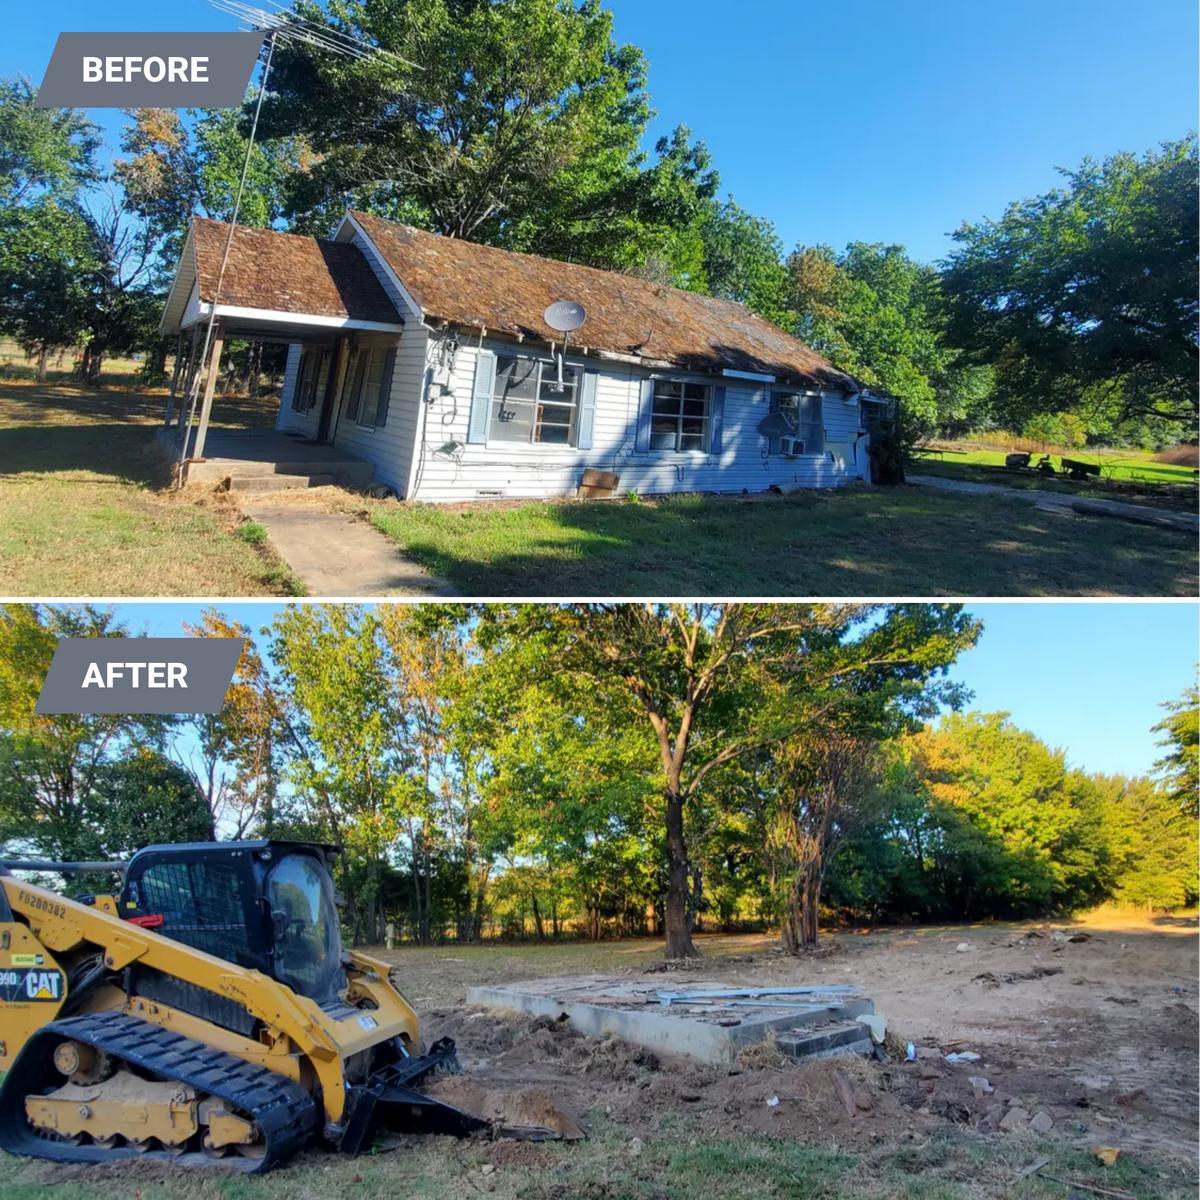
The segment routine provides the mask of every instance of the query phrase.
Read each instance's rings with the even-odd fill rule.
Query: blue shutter
[[[477,354],[476,364],[467,435],[467,443],[472,444],[486,444],[488,431],[496,367],[496,357],[493,352],[480,349]]]
[[[640,386],[640,391],[636,430],[636,449],[643,452],[649,450],[650,446],[651,419],[653,396],[653,381],[649,379],[642,379]]]
[[[711,407],[710,454],[717,454],[721,453],[723,441],[723,431],[726,388],[723,384],[713,388]]]
[[[578,449],[588,450],[593,448],[598,371],[589,370],[584,373],[580,390],[576,445]]]
[[[397,347],[391,347],[386,354],[383,375],[380,386],[380,392],[375,423],[375,428],[382,428],[386,422],[394,372],[397,351]]]
[[[780,405],[779,392],[772,390],[769,396],[769,410],[772,415],[780,411]],[[776,437],[768,438],[768,454],[778,454],[780,450],[780,440]]]

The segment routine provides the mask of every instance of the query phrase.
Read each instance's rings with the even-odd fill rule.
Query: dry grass
[[[1168,464],[1195,468],[1200,467],[1200,445],[1183,443],[1175,447],[1160,452],[1154,456],[1157,461]]]
[[[268,548],[251,546],[233,534],[244,520],[235,505],[212,493],[179,497],[170,487],[169,469],[153,445],[154,429],[162,419],[164,397],[146,392],[9,383],[0,385],[0,594],[17,597],[228,596],[289,594],[295,589],[286,566]],[[263,419],[269,405],[238,400],[220,404],[216,415],[222,424]]]

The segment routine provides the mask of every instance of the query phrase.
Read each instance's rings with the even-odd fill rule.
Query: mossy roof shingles
[[[219,301],[222,305],[399,325],[402,319],[361,251],[351,244],[238,226],[235,234]],[[229,228],[225,223],[198,217],[193,219],[193,236],[201,301],[212,302]]]
[[[626,275],[505,250],[441,236],[359,212],[352,215],[427,317],[545,341],[562,338],[543,323],[542,312],[555,300],[581,302],[588,313],[585,325],[571,336],[572,343],[600,351],[664,362],[696,372],[729,369],[798,380],[812,387],[857,390],[856,382],[801,342],[739,303],[689,292]]]

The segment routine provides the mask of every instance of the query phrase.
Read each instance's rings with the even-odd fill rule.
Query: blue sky
[[[1030,730],[1052,746],[1066,748],[1070,763],[1088,771],[1146,773],[1161,753],[1149,728],[1162,718],[1161,702],[1178,697],[1192,679],[1200,653],[1200,625],[1194,603],[1011,603],[969,604],[968,610],[984,619],[985,631],[978,645],[961,656],[952,674],[976,693],[969,707],[984,711],[1009,711],[1017,725]],[[181,636],[180,622],[197,623],[205,604],[165,603],[116,604],[117,613],[135,632],[158,636]],[[272,620],[279,604],[242,602],[216,604],[222,612],[256,630]]]
[[[618,38],[642,46],[650,62],[649,89],[659,113],[648,144],[681,122],[708,141],[724,185],[746,207],[775,221],[785,244],[827,242],[839,248],[851,240],[900,242],[920,259],[937,259],[950,248],[948,234],[963,220],[1000,215],[1006,202],[1046,191],[1058,182],[1054,168],[1127,149],[1141,152],[1197,126],[1199,16],[1195,0],[1009,0],[1001,5],[945,0],[723,0],[610,0]],[[40,82],[59,31],[233,29],[232,19],[199,0],[112,0],[102,8],[82,0],[58,0],[53,5],[9,4],[0,52],[0,74],[22,71]],[[96,110],[114,135],[122,120],[116,110]]]

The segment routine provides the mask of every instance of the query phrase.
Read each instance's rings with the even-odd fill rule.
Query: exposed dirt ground
[[[860,1148],[904,1130],[926,1138],[948,1122],[990,1135],[1014,1107],[1025,1111],[1010,1122],[1024,1135],[1032,1117],[1043,1112],[1053,1119],[1053,1136],[1080,1146],[1112,1145],[1195,1174],[1198,1118],[1197,927],[1194,918],[1146,918],[1108,911],[1065,926],[1004,925],[847,933],[830,938],[822,955],[797,959],[778,953],[770,939],[716,938],[701,940],[703,976],[749,985],[851,982],[862,987],[889,1021],[890,1044],[914,1042],[919,1061],[886,1065],[845,1059],[734,1073],[605,1039],[585,1038],[567,1024],[457,1006],[425,1009],[427,1036],[453,1035],[469,1074],[490,1087],[546,1087],[579,1115],[600,1107],[635,1136],[651,1136],[665,1113],[706,1134],[767,1134],[790,1138],[825,1139]],[[570,972],[566,956],[535,951],[484,968],[468,950],[422,966],[415,952],[392,953],[412,994],[460,1000],[469,982]],[[604,968],[634,975],[663,968],[656,945],[625,942],[609,950]],[[839,1099],[831,1075],[836,1066],[848,1076],[860,1100],[853,1118]],[[978,1063],[947,1064],[945,1053],[978,1052]],[[972,1085],[971,1078],[986,1078],[990,1093]],[[596,969],[580,959],[577,970]]]
[[[828,938],[820,954],[796,960],[780,954],[767,937],[701,938],[702,966],[663,964],[659,942],[377,951],[398,965],[398,979],[422,1015],[425,1040],[454,1036],[467,1077],[446,1082],[448,1099],[518,1097],[534,1122],[550,1100],[587,1129],[586,1141],[545,1143],[392,1136],[377,1148],[396,1150],[350,1161],[313,1150],[261,1180],[231,1177],[224,1169],[191,1175],[151,1161],[104,1168],[63,1167],[0,1158],[0,1196],[7,1200],[41,1197],[49,1184],[58,1200],[317,1200],[489,1194],[500,1200],[701,1200],[773,1197],[965,1200],[1067,1200],[1097,1195],[1177,1200],[1195,1196],[1197,1167],[1197,920],[1102,913],[1066,926],[1002,925],[846,932]],[[622,973],[671,986],[681,972],[745,985],[850,982],[862,986],[889,1020],[890,1064],[842,1057],[784,1066],[768,1049],[753,1051],[731,1070],[579,1033],[568,1022],[464,1005],[467,985],[598,971]],[[944,1055],[966,1050],[981,1055],[976,1063],[953,1065]],[[1093,1154],[1099,1146],[1121,1151],[1115,1164],[1105,1167]],[[1045,1159],[1040,1173],[1017,1178],[1026,1167]],[[909,1040],[918,1047],[917,1061],[904,1061]]]

